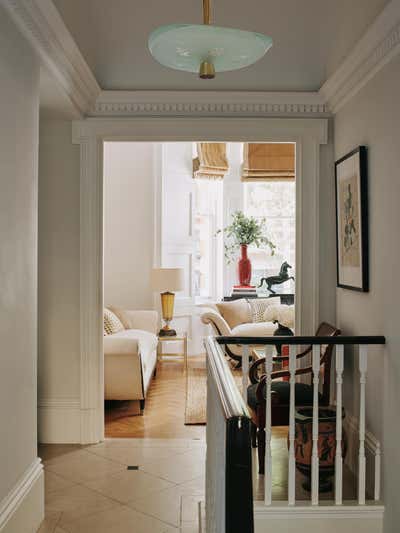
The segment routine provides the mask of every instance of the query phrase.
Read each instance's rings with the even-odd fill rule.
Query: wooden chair
[[[259,474],[264,474],[265,448],[266,392],[265,358],[261,358],[250,365],[249,376],[251,383],[247,390],[247,399],[252,417],[252,444],[254,448],[258,445]],[[282,381],[281,378],[287,378],[291,375],[288,370],[280,370],[272,372],[271,399],[271,420],[272,426],[289,426],[290,394],[290,385],[288,381]],[[330,397],[330,382],[331,362],[333,350],[333,345],[322,345],[320,359],[321,373],[321,380],[323,384],[322,394],[319,395],[319,405],[329,405]],[[309,406],[313,404],[313,389],[312,384],[295,383],[295,406]],[[315,335],[316,337],[323,336],[335,336],[340,335],[340,330],[327,323],[321,323]],[[296,375],[309,374],[312,379],[312,364],[303,368],[296,369]],[[310,345],[302,352],[296,355],[297,360],[312,353],[312,346]],[[273,358],[274,363],[286,362],[290,359],[286,356]]]

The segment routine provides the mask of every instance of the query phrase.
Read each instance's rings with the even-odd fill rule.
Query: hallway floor
[[[39,531],[41,533],[198,533],[198,506],[200,501],[204,501],[205,441],[194,439],[149,439],[111,439],[92,446],[60,445],[42,445],[39,450],[45,470],[46,518]],[[138,468],[128,470],[128,466]]]

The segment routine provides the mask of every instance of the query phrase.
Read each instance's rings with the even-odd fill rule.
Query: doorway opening
[[[296,269],[296,211],[295,143],[252,143],[236,142],[214,143],[186,142],[104,142],[104,371],[105,393],[105,436],[109,438],[204,439],[206,419],[205,352],[203,344],[205,336],[219,333],[218,324],[204,318],[210,311],[220,314],[219,303],[235,310],[239,299],[247,309],[247,319],[225,318],[232,332],[237,324],[250,329],[258,322],[268,322],[267,335],[276,329],[271,320],[264,320],[255,304],[267,306],[271,301],[294,308]],[[230,225],[237,212],[260,225],[264,234],[274,245],[273,249],[256,240],[247,247],[252,267],[250,286],[238,288],[237,270],[238,246],[233,261],[225,255],[230,233],[220,231]],[[164,269],[181,270],[182,286],[176,291],[172,325],[177,334],[173,338],[159,336],[162,314],[159,291],[155,289],[152,277],[155,268],[161,277]],[[290,267],[290,276],[268,289],[266,285],[259,287],[262,278],[279,276],[281,265],[286,262]],[[212,145],[218,145],[211,166],[203,154]],[[249,158],[250,149],[256,151],[259,159]],[[220,148],[223,160],[217,160]],[[262,164],[276,167],[262,169]],[[260,154],[264,159],[260,167]]]

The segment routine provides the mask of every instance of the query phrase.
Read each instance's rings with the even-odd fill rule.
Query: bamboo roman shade
[[[198,157],[193,160],[193,177],[203,179],[212,179],[221,180],[227,172],[229,167],[226,155],[226,143],[198,143],[197,146]]]
[[[242,171],[242,181],[286,181],[295,179],[295,143],[244,143],[244,159]]]

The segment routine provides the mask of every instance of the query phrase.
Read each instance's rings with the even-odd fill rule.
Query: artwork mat
[[[367,168],[367,160],[366,147],[360,146],[337,161],[335,163],[336,218],[337,278],[337,287],[366,292],[369,288],[368,283],[368,218],[367,213],[368,209]],[[352,205],[350,212],[356,220],[350,226],[358,231],[357,240],[357,251],[353,248],[351,256],[344,258],[344,242],[343,223],[345,216],[344,212],[343,191],[351,181],[353,185],[351,201],[347,203]],[[354,237],[355,233],[351,229],[350,234]]]

